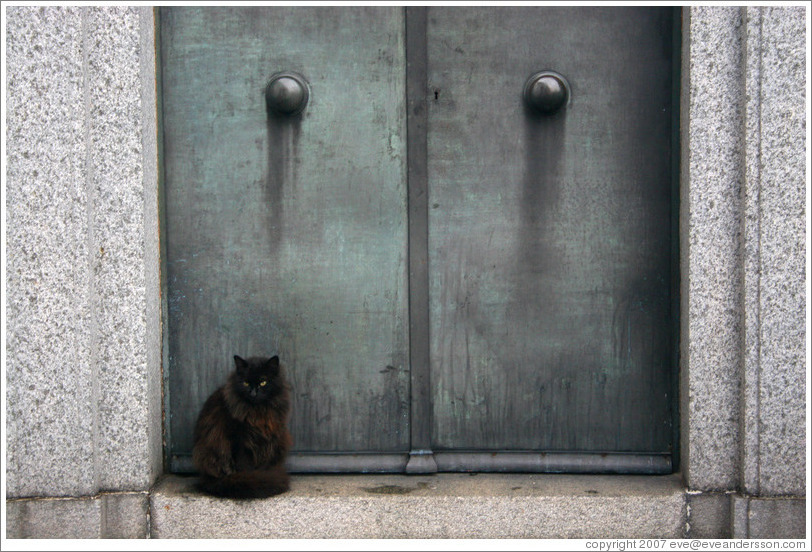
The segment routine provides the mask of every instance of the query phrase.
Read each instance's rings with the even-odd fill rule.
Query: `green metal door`
[[[293,471],[545,471],[663,473],[675,468],[676,196],[675,10],[671,8],[234,8],[160,9],[164,150],[168,456],[174,470],[188,470],[192,426],[201,404],[231,368],[232,355],[280,354],[293,386]],[[553,112],[541,112],[539,102],[548,100],[539,72],[553,70],[558,88]],[[266,85],[282,71],[295,91],[277,89],[266,104]],[[280,114],[278,100],[295,103],[305,97],[304,108]]]
[[[429,242],[432,406],[432,446],[434,451],[565,452],[563,467],[579,452],[578,465],[670,467],[673,434],[672,305],[672,176],[673,10],[666,8],[455,8],[428,10],[428,86],[432,92],[428,115]],[[569,87],[569,103],[553,114],[539,113],[522,100],[526,80],[544,69],[562,74]],[[490,465],[487,455],[448,455],[440,467]],[[528,468],[557,466],[555,456],[530,454],[523,458]]]
[[[409,399],[406,183],[403,12],[396,8],[204,8],[164,8],[160,12],[165,185],[165,223],[168,318],[167,423],[171,463],[177,470],[187,469],[194,422],[203,402],[232,369],[232,355],[280,355],[293,389],[292,431],[297,451],[341,452],[406,451],[409,445]],[[272,74],[289,71],[301,74],[310,87],[308,107],[299,115],[268,115],[264,90]]]

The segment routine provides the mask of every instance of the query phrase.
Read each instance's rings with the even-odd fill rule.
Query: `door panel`
[[[409,402],[404,29],[402,10],[395,8],[250,8],[162,8],[161,15],[168,317],[168,419],[171,454],[176,460],[191,453],[193,424],[203,402],[233,368],[232,355],[280,355],[293,388],[291,428],[297,451],[405,451],[409,445]],[[310,83],[310,101],[301,115],[268,116],[263,91],[273,72],[298,71]]]
[[[671,212],[672,10],[667,8],[544,8],[429,8],[427,35],[429,99],[428,127],[430,344],[433,417],[432,442],[436,450],[497,450],[669,452],[672,438],[671,303]],[[536,115],[525,107],[521,97],[526,79],[540,70],[556,70],[568,79],[572,92],[570,106],[553,116]]]

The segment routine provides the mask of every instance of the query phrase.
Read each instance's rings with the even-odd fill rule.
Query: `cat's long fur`
[[[286,492],[289,488],[289,477],[285,469],[284,462],[292,442],[287,426],[290,400],[288,388],[277,356],[267,359],[253,357],[245,360],[235,355],[236,370],[230,375],[226,384],[214,392],[206,401],[198,418],[194,434],[193,461],[200,474],[199,488],[216,496],[235,498],[263,498]],[[268,382],[260,389],[259,381],[263,378]]]

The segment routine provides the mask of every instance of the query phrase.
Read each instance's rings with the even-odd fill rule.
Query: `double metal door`
[[[201,404],[231,369],[232,355],[280,354],[293,390],[293,471],[571,471],[661,473],[672,471],[675,445],[676,226],[675,15],[672,8],[161,8],[160,17],[165,217],[167,454],[174,470],[188,470],[192,428]]]

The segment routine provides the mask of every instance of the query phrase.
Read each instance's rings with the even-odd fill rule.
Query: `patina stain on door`
[[[204,399],[226,377],[233,354],[281,354],[293,388],[293,471],[568,471],[662,473],[673,470],[676,365],[675,96],[676,16],[674,8],[451,8],[234,8],[160,9],[166,215],[168,455],[174,470],[187,470],[194,419]],[[279,71],[300,78],[308,100],[302,112],[281,114],[266,109],[265,86]],[[567,101],[541,113],[535,78],[552,70]]]

